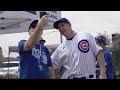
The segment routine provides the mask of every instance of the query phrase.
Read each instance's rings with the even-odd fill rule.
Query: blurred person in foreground
[[[17,79],[17,76],[13,74],[9,73],[8,73],[4,75],[0,75],[0,79]],[[0,64],[4,64],[3,61],[4,63],[4,58],[2,48],[0,46]]]

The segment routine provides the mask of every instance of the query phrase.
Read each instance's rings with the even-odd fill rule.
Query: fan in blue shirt
[[[48,19],[46,15],[44,16],[39,20],[37,20],[33,21],[29,27],[29,30],[28,31],[30,36],[28,40],[23,40],[19,41],[18,46],[20,58],[20,79],[54,79],[56,78],[55,75],[54,69],[53,69],[50,56],[48,49],[43,45],[39,43],[41,35],[42,35],[43,31],[43,28],[46,24],[47,26]]]
[[[106,64],[106,71],[107,79],[113,79],[114,77],[114,67],[112,61],[112,55],[110,51],[106,48],[107,42],[106,44],[107,40],[106,37],[102,35],[98,35],[100,36],[96,36],[95,39],[97,44],[103,48],[103,53]],[[99,78],[99,73],[100,75],[99,70],[99,66],[97,62],[96,63],[96,70],[97,68],[96,73],[96,77]]]

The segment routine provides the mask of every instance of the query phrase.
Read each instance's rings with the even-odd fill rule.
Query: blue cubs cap
[[[102,43],[103,41],[104,45],[107,45],[107,40],[105,36],[99,35],[100,36],[96,36],[95,39],[98,44]]]
[[[61,18],[57,20],[53,25],[54,28],[57,29],[58,29],[58,25],[60,22],[69,23],[71,22],[67,19],[65,18]]]

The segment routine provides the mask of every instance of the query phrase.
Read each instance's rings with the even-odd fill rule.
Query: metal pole
[[[60,33],[60,43],[64,42],[63,41],[62,35]]]
[[[9,48],[8,59],[8,74],[7,72],[8,76],[8,80],[9,78],[9,66],[10,54],[10,46]]]

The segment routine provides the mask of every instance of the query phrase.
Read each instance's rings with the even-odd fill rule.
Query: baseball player
[[[48,19],[46,15],[42,17],[41,18],[41,19],[33,21],[30,26],[28,31],[30,36],[28,40],[21,40],[18,45],[19,52],[20,58],[20,79],[55,79],[55,76],[54,69],[53,69],[51,60],[48,49],[43,45],[39,43],[39,41],[43,31],[43,28],[46,24],[47,26]]]
[[[100,68],[100,78],[102,79],[106,79],[106,76],[105,61],[102,54],[100,47],[97,45],[92,35],[88,33],[76,33],[76,32],[72,30],[70,21],[69,20],[65,18],[62,18],[58,20],[53,24],[54,28],[59,30],[60,34],[61,33],[64,37],[65,35],[66,41],[59,45],[57,49],[54,52],[51,57],[54,69],[55,69],[56,75],[59,79],[96,79],[96,72],[95,74],[96,69],[95,65],[96,59],[97,58]]]
[[[107,49],[106,44],[107,46],[107,38],[106,37],[102,35],[99,35],[95,37],[96,42],[99,46],[103,48],[103,50],[102,51],[105,59],[106,65],[106,71],[107,79],[113,79],[114,75],[114,67],[112,61],[112,56],[111,52]],[[97,62],[96,63],[96,77],[99,78],[99,73],[100,75],[99,70],[99,66]]]

